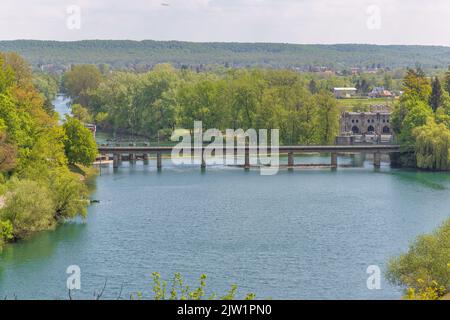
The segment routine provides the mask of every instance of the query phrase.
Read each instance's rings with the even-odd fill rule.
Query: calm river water
[[[257,170],[247,172],[237,168],[209,168],[203,174],[198,167],[174,167],[168,159],[163,162],[163,172],[157,172],[153,158],[147,167],[140,162],[131,167],[126,161],[115,173],[111,167],[103,167],[91,198],[101,201],[90,206],[88,220],[71,222],[22,242],[7,246],[0,255],[0,297],[37,299],[46,298],[67,299],[66,270],[69,265],[78,265],[81,269],[81,290],[73,293],[73,298],[91,298],[94,292],[100,292],[107,278],[104,298],[116,298],[121,290],[122,298],[141,290],[148,298],[152,291],[151,272],[158,271],[167,279],[179,271],[192,285],[202,272],[208,275],[208,288],[223,294],[233,283],[239,284],[241,294],[254,291],[259,298],[288,299],[344,299],[398,299],[402,292],[383,281],[381,290],[368,290],[366,284],[368,265],[379,265],[383,272],[389,258],[407,250],[409,244],[417,235],[431,231],[450,216],[450,175],[392,170],[385,163],[377,173],[369,160],[355,168],[340,168],[334,172],[326,169],[314,170],[281,171],[276,176],[260,176]],[[296,158],[296,162],[328,162],[329,158],[305,156]],[[351,158],[339,158],[340,163],[351,163]]]

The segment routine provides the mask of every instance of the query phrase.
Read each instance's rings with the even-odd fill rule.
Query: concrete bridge
[[[374,167],[379,169],[381,162],[381,154],[388,154],[397,153],[401,150],[399,145],[332,145],[330,146],[281,146],[277,149],[279,154],[287,154],[288,158],[287,168],[292,168],[296,166],[294,162],[294,154],[311,153],[326,153],[331,155],[331,161],[329,167],[336,168],[338,164],[337,157],[339,153],[343,154],[366,153],[373,153]],[[162,154],[171,154],[173,147],[155,146],[145,146],[141,147],[135,146],[99,146],[98,150],[100,155],[112,155],[113,159],[113,167],[117,169],[123,156],[127,155],[130,162],[135,161],[137,156],[141,155],[144,161],[148,160],[150,154],[156,154],[158,171],[162,169]],[[259,147],[246,146],[237,146],[228,148],[224,145],[223,152],[224,156],[228,152],[236,154],[240,153],[245,155],[244,168],[250,169],[250,154],[258,154]],[[190,153],[194,155],[196,151],[203,155],[202,151],[206,147],[191,147]],[[201,167],[205,169],[206,165],[202,155]]]

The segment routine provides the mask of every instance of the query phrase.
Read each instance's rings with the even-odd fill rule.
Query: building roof
[[[392,114],[389,112],[344,112],[345,114],[352,115],[360,115],[373,116],[378,114],[383,115],[389,116]]]
[[[333,89],[336,91],[357,91],[357,89],[353,87],[337,87]]]

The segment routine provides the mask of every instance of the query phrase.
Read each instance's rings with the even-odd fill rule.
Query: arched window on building
[[[390,132],[390,128],[388,126],[384,126],[382,130],[384,134],[389,134]]]
[[[359,128],[357,126],[353,126],[352,129],[353,134],[359,134],[360,132]]]
[[[372,125],[370,125],[367,130],[369,133],[374,133],[375,129]]]

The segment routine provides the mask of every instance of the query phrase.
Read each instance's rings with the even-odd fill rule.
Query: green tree
[[[63,127],[65,131],[67,138],[65,142],[65,152],[68,160],[70,164],[82,164],[88,166],[90,166],[95,159],[97,154],[97,146],[94,138],[92,133],[89,129],[85,128],[83,124],[78,120],[71,117],[67,116]]]
[[[10,221],[9,220],[3,221],[0,220],[0,253],[2,249],[3,244],[14,239],[13,228],[13,227]]]
[[[73,117],[84,123],[91,123],[93,122],[93,118],[88,109],[79,104],[73,104],[71,108]]]
[[[317,117],[317,132],[318,138],[317,143],[320,144],[326,144],[324,145],[334,144],[337,135],[339,130],[339,112],[336,101],[333,95],[329,92],[321,91],[316,97],[316,101],[318,110]]]
[[[413,132],[415,139],[415,150],[417,166],[418,168],[432,170],[439,170],[444,171],[450,169],[450,160],[449,156],[450,142],[450,130],[443,124],[436,124],[432,118],[429,118],[426,125],[415,128]]]
[[[6,172],[14,168],[16,164],[16,148],[12,145],[7,142],[6,135],[6,127],[2,119],[0,119],[0,173]]]
[[[6,198],[5,207],[0,210],[0,220],[10,222],[13,229],[13,237],[16,239],[21,239],[35,232],[48,229],[56,223],[53,217],[54,208],[49,191],[46,187],[41,186],[37,182],[28,180],[15,181],[12,187]]]
[[[434,112],[442,105],[443,101],[443,94],[441,85],[438,77],[434,77],[436,78],[432,81],[432,91],[431,95],[429,99],[429,103],[431,106]]]
[[[89,106],[91,101],[91,95],[93,90],[97,89],[102,80],[102,75],[99,69],[94,65],[73,65],[70,71],[65,73],[63,79],[63,85],[66,92],[75,102],[79,103],[84,106]]]
[[[412,288],[418,291],[422,290],[424,286],[429,287],[436,287],[437,284],[444,287],[445,291],[438,291],[440,297],[447,293],[450,287],[450,218],[439,228],[431,234],[419,236],[410,247],[408,252],[390,260],[388,265],[387,278],[391,283],[404,287],[405,289]]]
[[[415,69],[417,70],[408,69],[407,73],[403,81],[403,85],[404,95],[409,96],[414,95],[419,99],[428,102],[431,94],[431,87],[423,72],[420,68]]]
[[[309,83],[309,89],[311,94],[317,94],[319,91],[319,89],[318,89],[316,81],[313,79],[311,79]]]
[[[448,94],[449,93],[450,95],[450,67],[449,65],[448,70],[445,75],[445,88]]]

